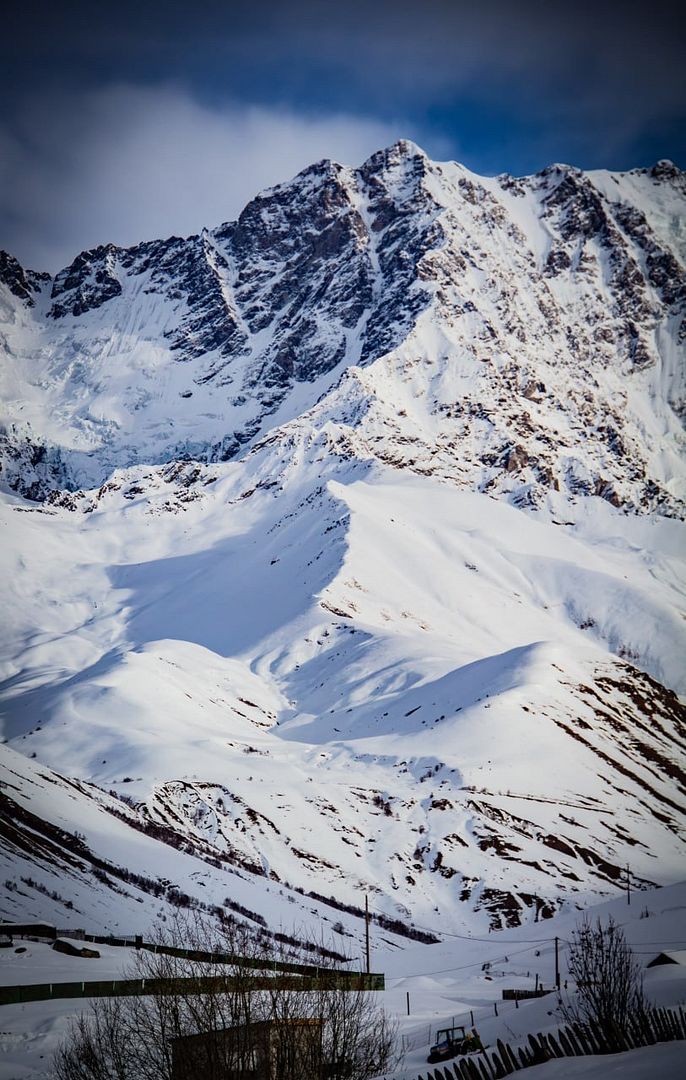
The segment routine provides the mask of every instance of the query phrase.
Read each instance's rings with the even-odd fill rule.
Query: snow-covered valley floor
[[[493,933],[483,940],[445,936],[441,943],[388,949],[373,939],[372,969],[386,974],[386,991],[375,996],[398,1023],[404,1057],[393,1076],[400,1080],[412,1080],[427,1069],[428,1048],[438,1028],[454,1023],[470,1025],[472,1016],[485,1045],[493,1045],[498,1037],[514,1047],[526,1043],[526,1034],[553,1031],[561,1024],[555,993],[518,1004],[502,1000],[502,988],[532,989],[537,974],[546,987],[554,984],[554,937],[560,938],[560,971],[563,987],[567,976],[567,947],[579,916],[562,914],[519,930]],[[0,1006],[0,1080],[48,1080],[52,1053],[69,1028],[69,1018],[88,1008],[88,1002],[70,1000]],[[686,883],[632,895],[630,906],[622,897],[589,910],[590,917],[615,917],[643,968],[660,953],[679,952],[686,958]],[[82,959],[55,953],[46,942],[14,941],[27,951],[0,950],[1,985],[120,977],[130,964],[134,950],[98,945],[100,959]],[[596,1077],[604,1073],[644,1080],[659,1074],[667,1080],[677,1080],[683,1075],[684,1043],[674,1043],[621,1055],[549,1063],[531,1070],[532,1077]],[[660,1007],[682,1006],[686,997],[686,967],[683,963],[648,968],[643,974],[647,1000]]]

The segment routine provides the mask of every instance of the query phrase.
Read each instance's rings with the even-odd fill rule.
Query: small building
[[[40,939],[54,940],[57,935],[56,929],[54,925],[40,922],[12,923],[4,922],[0,924],[0,933],[12,937],[24,937]]]
[[[502,1000],[524,1000],[542,997],[554,993],[555,987],[547,988],[540,986],[535,989],[506,988],[502,990]]]
[[[172,1040],[172,1080],[286,1080],[321,1080],[323,1074],[322,1051],[322,1020],[317,1018],[278,1020],[239,1025],[213,1032],[181,1037]]]
[[[52,944],[52,949],[66,955],[83,958],[100,958],[100,952],[94,949],[79,945],[68,939],[57,937]]]
[[[677,951],[661,952],[645,966],[648,968],[670,964],[674,964],[686,966],[686,951],[675,950]]]

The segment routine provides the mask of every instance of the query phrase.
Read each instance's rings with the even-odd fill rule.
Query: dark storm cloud
[[[323,155],[357,162],[376,145],[402,135],[417,139],[434,156],[458,156],[475,170],[527,172],[558,159],[589,167],[629,168],[668,155],[685,164],[684,24],[677,6],[660,0],[650,3],[464,2],[388,0],[257,3],[120,0],[118,4],[10,2],[0,46],[0,77],[4,106],[0,134],[0,243],[48,265],[96,239],[128,241],[157,232],[185,231],[233,215],[252,192]]]
[[[355,79],[347,88],[348,99],[371,94],[375,103],[435,98],[436,93],[452,94],[469,89],[487,96],[509,85],[521,97],[534,98],[543,87],[561,95],[569,93],[616,105],[630,94],[630,105],[640,110],[684,106],[684,24],[679,5],[664,0],[603,3],[520,0],[469,2],[458,0],[353,0],[342,3],[285,0],[270,3],[205,1],[192,5],[171,0],[121,0],[116,4],[29,2],[11,6],[10,33],[4,36],[3,61],[13,69],[39,80],[48,74],[69,79],[189,77],[204,84],[207,93],[221,93],[223,85],[253,97],[258,83],[265,95],[277,91],[312,101],[319,73],[325,71],[332,86],[318,86],[323,96],[339,91],[341,78]]]

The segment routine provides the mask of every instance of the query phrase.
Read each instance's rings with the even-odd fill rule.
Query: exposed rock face
[[[48,314],[53,318],[60,318],[68,314],[79,316],[99,307],[108,300],[122,294],[122,287],[115,273],[118,250],[112,245],[106,245],[80,254],[69,267],[63,270],[56,276],[52,287],[51,298],[53,302]]]
[[[0,425],[0,457],[2,461],[2,478],[7,487],[32,500],[42,501],[52,492],[62,488],[68,488],[71,480],[70,473],[63,461],[60,449],[54,446],[47,446],[44,440],[27,438],[25,434],[13,424],[6,428]]]
[[[5,286],[11,294],[24,302],[27,306],[32,307],[35,302],[35,295],[40,292],[42,284],[51,280],[48,274],[24,270],[15,258],[6,252],[0,250],[0,286]]]

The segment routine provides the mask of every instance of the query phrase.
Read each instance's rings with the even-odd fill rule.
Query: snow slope
[[[682,727],[678,698],[618,655],[638,657],[644,668],[679,686],[684,629],[675,615],[681,593],[677,522],[628,518],[603,501],[575,506],[578,525],[559,525],[547,511],[527,515],[505,503],[375,465],[322,461],[314,432],[276,466],[273,446],[257,451],[244,462],[201,470],[188,488],[160,474],[120,474],[87,515],[57,507],[32,512],[16,499],[4,509],[5,609],[14,613],[4,685],[7,736],[12,747],[59,771],[133,799],[145,819],[163,824],[256,874],[354,905],[365,888],[387,916],[468,926],[476,910],[483,927],[532,918],[539,906],[584,901],[618,887],[627,860],[638,880],[666,883],[683,867]],[[532,754],[547,764],[532,770]]]

